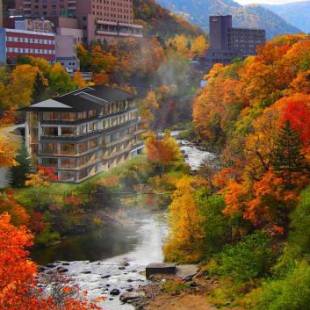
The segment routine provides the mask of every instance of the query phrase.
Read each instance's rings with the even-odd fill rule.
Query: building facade
[[[134,24],[133,1],[131,0],[45,0],[16,0],[16,10],[20,12],[26,17],[36,17],[40,16],[53,21],[58,27],[59,21],[59,17],[63,16],[76,18],[78,24],[78,28],[83,30],[85,40],[89,44],[94,41],[108,41],[113,38],[142,37],[143,26]]]
[[[207,66],[210,68],[216,63],[229,64],[235,58],[243,58],[251,55],[255,55],[257,47],[265,43],[266,39],[266,35],[265,30],[259,29],[252,29],[234,28],[232,24],[233,22],[231,14],[226,16],[210,16],[209,21],[210,32],[209,36],[210,40],[210,45],[206,57]]]
[[[144,146],[140,136],[142,132],[139,128],[139,118],[134,96],[118,89],[102,86],[96,86],[75,91],[65,95],[34,104],[26,109],[27,113],[26,140],[31,155],[35,165],[55,168],[59,182],[69,182],[78,183],[102,171],[107,170],[139,153]]]
[[[55,34],[51,33],[43,33],[24,30],[0,28],[0,61],[2,64],[9,63],[15,63],[17,58],[20,56],[30,56],[43,58],[51,62],[55,61]]]

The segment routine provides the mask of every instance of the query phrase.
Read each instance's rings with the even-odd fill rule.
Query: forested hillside
[[[134,0],[134,10],[136,19],[142,21],[146,29],[146,34],[160,37],[164,40],[170,37],[174,36],[178,34],[182,34],[190,36],[196,36],[203,33],[198,27],[191,24],[184,19],[170,13],[170,11],[164,8],[157,4],[155,0]]]
[[[309,304],[310,267],[309,263],[310,245],[309,217],[310,145],[310,36],[294,35],[275,38],[259,49],[258,55],[226,66],[216,64],[207,77],[207,86],[197,94],[194,104],[194,124],[202,142],[210,149],[217,150],[219,161],[216,165],[202,167],[197,176],[185,175],[177,180],[170,208],[170,219],[171,231],[165,248],[166,260],[181,262],[205,262],[205,274],[219,282],[208,294],[208,300],[216,305],[238,307],[242,309],[306,309]]]

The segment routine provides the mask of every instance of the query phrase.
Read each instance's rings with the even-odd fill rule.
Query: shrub
[[[251,294],[249,299],[250,301],[247,305],[249,309],[264,310],[305,310],[309,309],[310,301],[310,264],[304,261],[297,264],[296,268],[283,279],[270,281],[265,283],[262,288]]]
[[[197,199],[200,206],[201,213],[203,218],[203,226],[204,240],[205,254],[207,259],[212,255],[221,251],[226,243],[230,240],[231,232],[231,226],[228,219],[224,216],[223,211],[225,207],[225,202],[221,196],[215,195],[208,197],[207,195],[203,196],[204,192],[200,192]]]
[[[245,238],[241,241],[235,245],[229,245],[225,247],[223,251],[219,254],[218,259],[219,266],[217,269],[217,273],[223,276],[227,276],[231,277],[235,280],[241,282],[251,280],[258,277],[264,276],[270,269],[273,259],[273,254],[270,245],[270,241],[266,234],[258,232],[245,237]]]

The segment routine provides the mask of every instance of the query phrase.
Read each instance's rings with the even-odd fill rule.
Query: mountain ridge
[[[293,33],[302,32],[297,28],[288,23],[282,18],[270,10],[260,5],[251,5],[243,6],[232,0],[157,0],[158,3],[163,6],[178,14],[183,15],[191,22],[199,26],[207,32],[209,28],[208,16],[213,15],[224,15],[231,14],[233,17],[233,24],[235,27],[262,28],[266,30],[267,36],[269,38],[286,33]]]
[[[286,20],[291,24],[299,28],[303,31],[309,34],[310,30],[310,1],[302,1],[300,2],[295,2],[284,4],[279,4],[275,5],[265,4],[263,6],[268,9],[272,11]]]

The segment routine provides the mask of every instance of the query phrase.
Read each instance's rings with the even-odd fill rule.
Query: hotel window
[[[75,136],[77,131],[76,132],[76,127],[62,127],[62,136]]]
[[[76,153],[76,151],[75,144],[61,144],[61,154],[71,155],[75,155]]]

